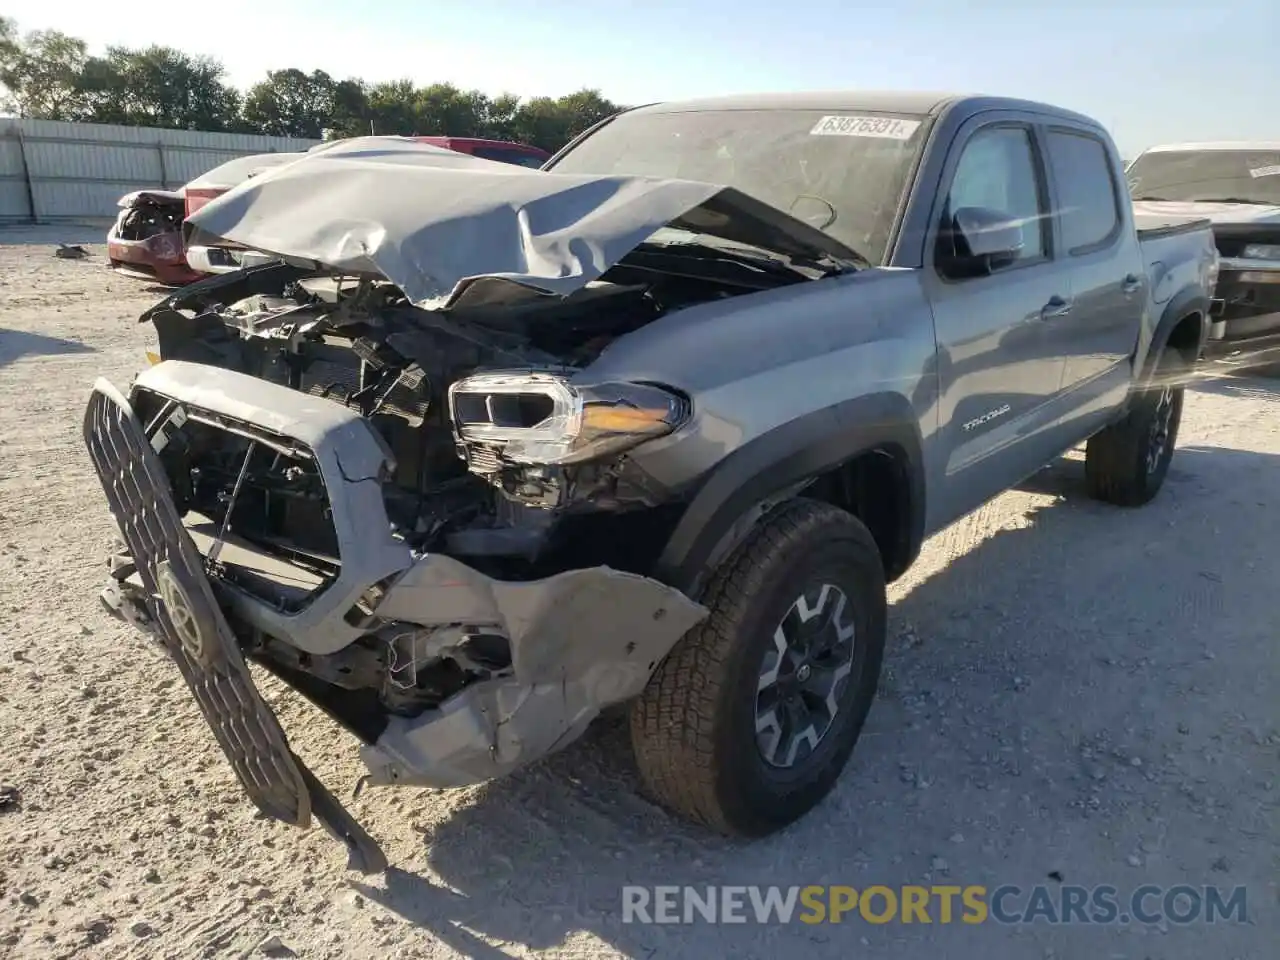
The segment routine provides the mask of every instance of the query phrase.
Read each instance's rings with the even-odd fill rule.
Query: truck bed
[[[1154,239],[1192,232],[1199,229],[1211,229],[1211,221],[1205,218],[1192,218],[1173,215],[1142,213],[1135,210],[1134,219],[1136,230],[1140,240]]]

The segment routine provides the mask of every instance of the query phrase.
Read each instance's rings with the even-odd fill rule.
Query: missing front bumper
[[[457,623],[493,624],[508,638],[512,656],[511,674],[471,685],[433,710],[415,718],[393,717],[375,744],[361,751],[373,784],[403,783],[437,787],[459,786],[502,776],[571,744],[604,708],[633,698],[642,691],[656,667],[683,634],[707,616],[708,611],[673,588],[648,578],[600,567],[568,571],[536,582],[497,581],[451,558],[433,554],[420,560],[393,584],[376,612],[380,617],[433,629]]]
[[[169,362],[140,375],[134,389],[160,387],[173,401],[249,424],[268,423],[309,447],[322,467],[339,538],[343,575],[321,598],[296,615],[287,615],[242,592],[213,589],[201,551],[177,511],[165,471],[129,402],[104,380],[97,383],[85,416],[85,440],[127,548],[117,559],[103,601],[112,612],[156,637],[176,662],[246,791],[261,810],[285,822],[305,827],[312,812],[348,846],[353,867],[373,872],[386,866],[382,853],[292,752],[278,722],[254,686],[238,641],[219,604],[227,604],[235,619],[314,657],[336,656],[368,628],[348,622],[343,613],[375,583],[386,587],[371,620],[433,635],[472,626],[492,627],[510,642],[510,670],[473,684],[415,717],[392,715],[378,733],[367,736],[363,754],[373,784],[460,786],[504,775],[570,744],[604,708],[637,695],[677,640],[708,614],[706,608],[658,581],[601,567],[569,571],[535,582],[499,582],[445,555],[411,556],[403,545],[381,544],[378,532],[389,529],[379,493],[365,466],[368,425],[337,404],[317,410],[312,399],[287,388],[223,371]]]

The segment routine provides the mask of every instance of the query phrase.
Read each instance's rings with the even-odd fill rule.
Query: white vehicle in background
[[[1221,261],[1205,358],[1246,366],[1262,365],[1280,359],[1280,140],[1170,144],[1152,147],[1140,154],[1126,169],[1136,214],[1149,224],[1156,220],[1208,219],[1212,223]]]
[[[183,187],[185,210],[184,217],[188,218],[206,204],[242,182],[268,169],[282,165],[305,155],[304,153],[288,152],[262,154],[237,157],[193,179]],[[231,272],[241,267],[242,251],[224,246],[212,246],[197,242],[186,246],[186,261],[193,270],[205,274],[218,274]]]

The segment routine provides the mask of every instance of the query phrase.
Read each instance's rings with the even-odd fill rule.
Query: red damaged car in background
[[[210,247],[198,243],[184,249],[182,222],[203,205],[261,171],[295,160],[305,154],[292,152],[239,156],[191,180],[180,191],[142,190],[125,195],[118,203],[122,210],[108,235],[108,254],[111,267],[120,273],[170,286],[181,286],[209,275],[230,272],[240,268],[240,251],[223,247]],[[540,148],[516,142],[442,136],[416,136],[408,139],[489,160],[537,168],[550,158],[550,154]],[[338,141],[329,141],[311,149],[319,149]]]
[[[188,265],[183,246],[181,227],[186,214],[184,194],[180,191],[156,190],[139,190],[126,195],[118,201],[120,211],[107,237],[109,266],[127,276],[154,281],[171,286],[185,285],[201,276]]]
[[[547,152],[534,146],[513,142],[473,138],[466,138],[442,136],[421,136],[411,138],[421,142],[477,157],[483,159],[515,164],[526,167],[539,168],[552,156]]]

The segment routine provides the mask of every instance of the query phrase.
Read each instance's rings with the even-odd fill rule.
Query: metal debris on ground
[[[16,786],[5,784],[0,786],[0,812],[9,812],[18,810],[21,805],[21,792]]]

